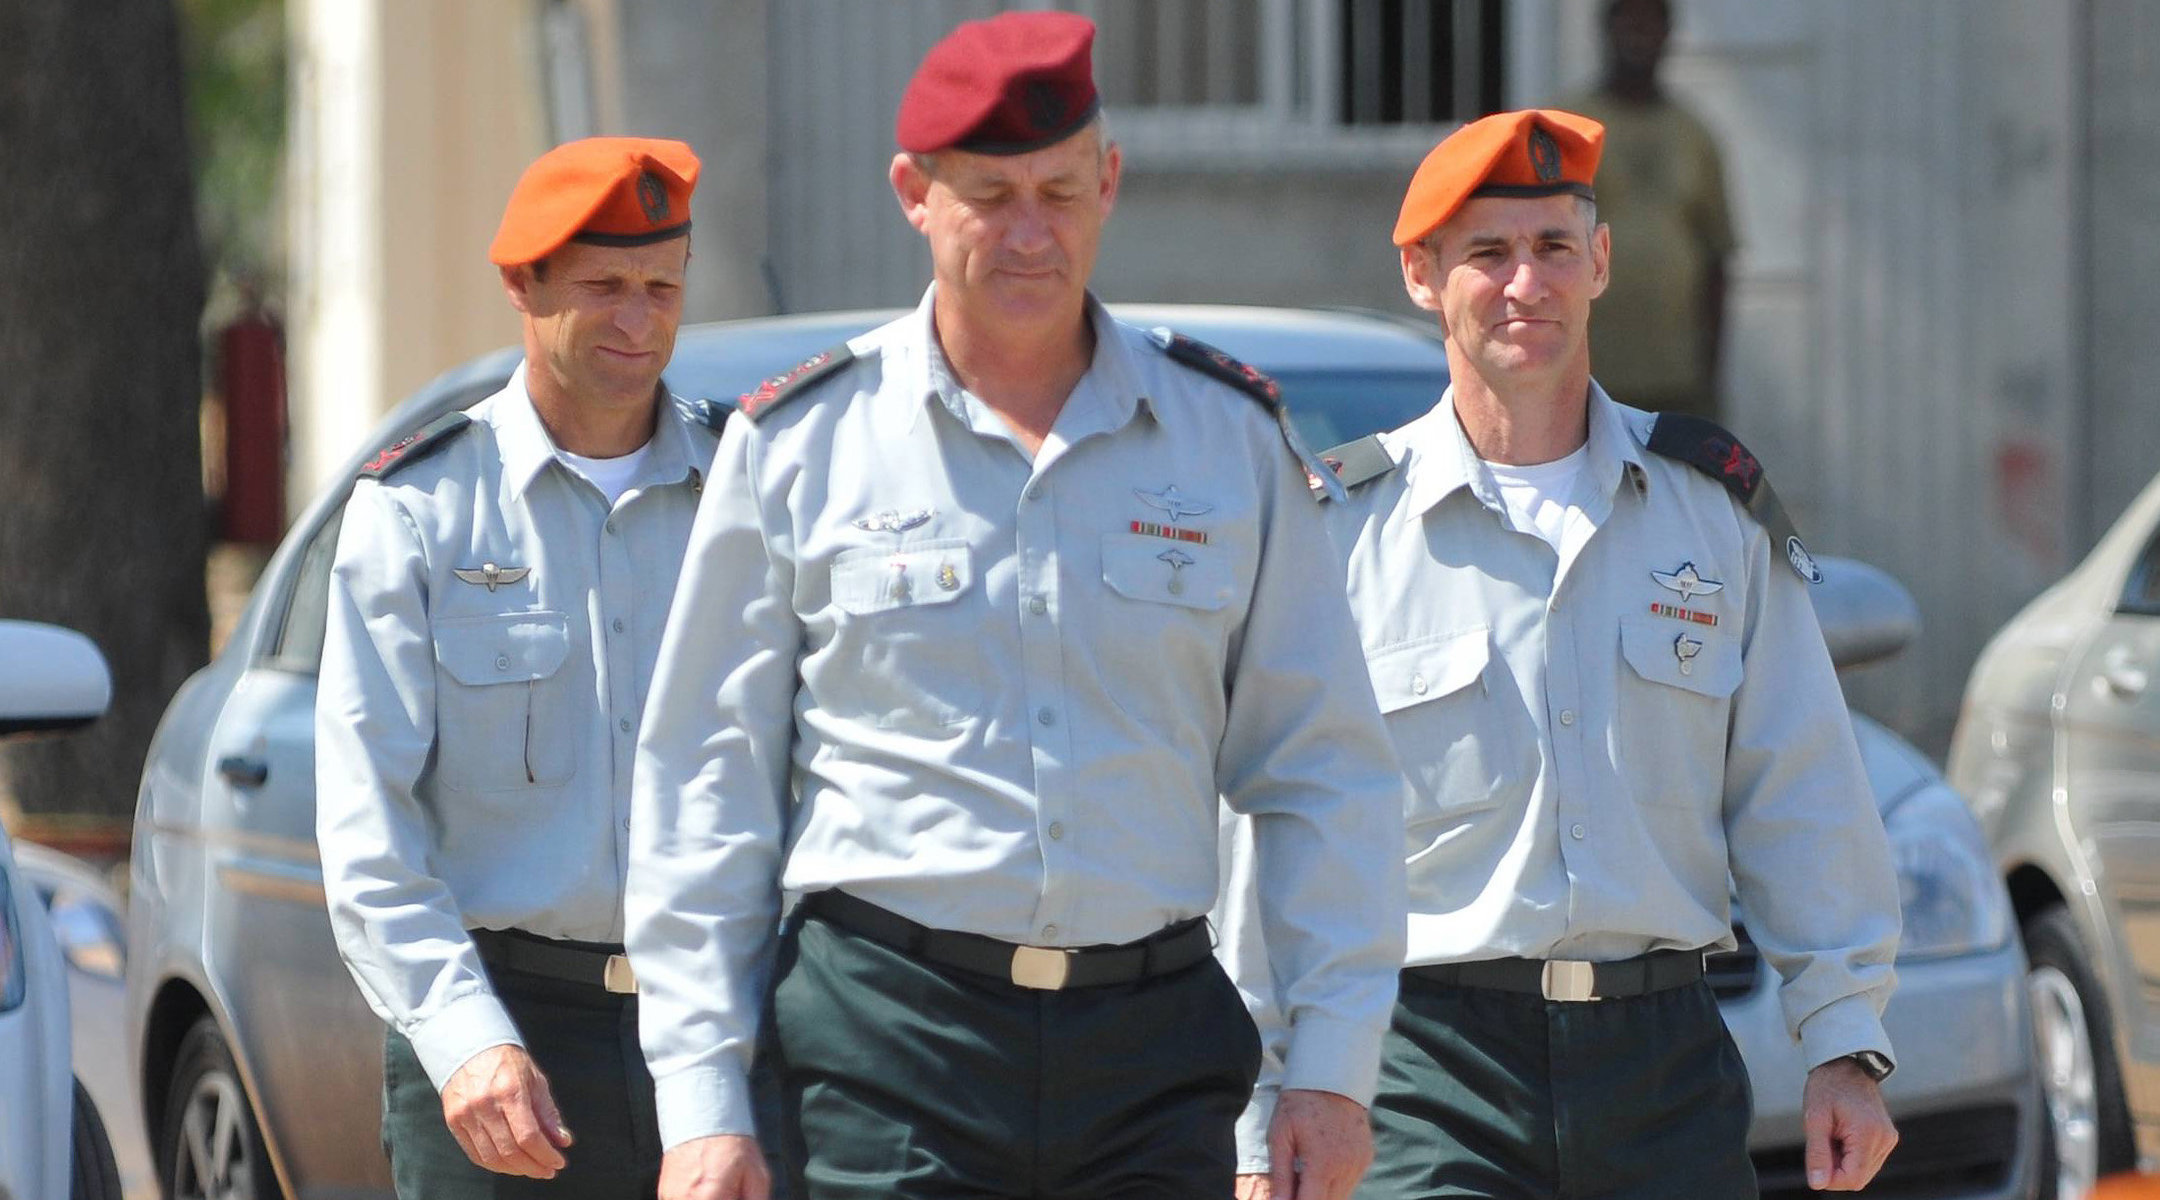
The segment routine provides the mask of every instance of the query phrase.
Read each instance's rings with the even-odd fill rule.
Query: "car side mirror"
[[[103,714],[111,703],[112,685],[108,664],[93,641],[79,633],[55,626],[25,621],[0,620],[0,732],[0,740],[68,730],[89,724]]]
[[[1839,670],[1892,657],[1917,638],[1922,624],[1918,605],[1908,590],[1886,571],[1857,560],[1825,556],[1815,558],[1823,577],[1822,582],[1808,589],[1834,664]]]

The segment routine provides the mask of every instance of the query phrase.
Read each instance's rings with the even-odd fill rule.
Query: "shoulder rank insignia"
[[[359,476],[380,479],[442,447],[450,437],[470,424],[470,419],[464,412],[452,412],[438,418],[411,435],[379,451],[361,466]]]
[[[1332,471],[1346,491],[1378,478],[1394,470],[1398,465],[1376,434],[1364,437],[1321,452],[1319,456],[1321,462]],[[1321,481],[1314,479],[1314,490],[1321,490]]]
[[[1649,451],[1683,462],[1722,484],[1767,531],[1794,571],[1808,583],[1821,583],[1822,576],[1769,483],[1758,460],[1729,432],[1708,419],[1682,414],[1661,414],[1655,418],[1647,444]]]
[[[686,418],[718,435],[723,432],[729,416],[733,410],[732,406],[716,400],[703,398],[695,400],[676,400],[677,407]]]
[[[754,422],[793,399],[805,393],[818,381],[843,369],[854,360],[854,353],[847,345],[843,344],[802,362],[787,372],[764,381],[754,390],[741,396],[736,406],[741,415]]]
[[[1276,381],[1259,370],[1232,357],[1219,349],[1181,334],[1166,330],[1165,352],[1175,361],[1222,381],[1250,395],[1273,410],[1282,404],[1281,390]]]

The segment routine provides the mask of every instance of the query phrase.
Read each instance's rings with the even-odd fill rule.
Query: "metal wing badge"
[[[1179,524],[1184,517],[1202,515],[1212,511],[1215,505],[1185,498],[1174,484],[1156,492],[1135,488],[1133,493],[1146,504],[1164,512],[1170,524]]]
[[[493,562],[487,562],[479,569],[454,568],[453,573],[459,580],[471,584],[485,586],[491,593],[501,585],[514,584],[524,580],[530,573],[530,567],[516,567],[504,568]]]

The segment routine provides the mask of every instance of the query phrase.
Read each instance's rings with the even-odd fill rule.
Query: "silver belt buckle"
[[[1057,949],[1023,945],[1015,948],[1011,962],[1010,974],[1011,982],[1017,986],[1039,990],[1061,990],[1067,982],[1071,958],[1070,952]]]
[[[1542,965],[1541,984],[1543,997],[1550,1001],[1573,1002],[1585,1002],[1601,999],[1594,991],[1594,966],[1591,962],[1563,960],[1548,960]]]
[[[605,991],[616,994],[635,994],[638,990],[637,981],[628,958],[620,954],[607,957],[603,975]]]

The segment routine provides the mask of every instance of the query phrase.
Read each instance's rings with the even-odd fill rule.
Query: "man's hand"
[[[1255,1194],[1275,1200],[1346,1200],[1369,1166],[1374,1152],[1368,1111],[1363,1105],[1338,1094],[1308,1089],[1282,1090],[1268,1131],[1272,1170],[1266,1181],[1266,1190]]]
[[[1821,1191],[1855,1191],[1864,1187],[1875,1175],[1899,1139],[1886,1109],[1877,1082],[1851,1060],[1840,1058],[1814,1068],[1807,1077],[1804,1089],[1805,1168],[1809,1187]]]
[[[1234,1193],[1234,1200],[1272,1200],[1272,1183],[1271,1176],[1267,1174],[1239,1174],[1236,1178]]]
[[[441,1094],[445,1122],[461,1148],[475,1164],[495,1173],[551,1180],[567,1163],[560,1150],[571,1145],[573,1137],[564,1125],[545,1078],[524,1048],[505,1044],[485,1049],[465,1062],[450,1079]]]
[[[754,1138],[741,1135],[717,1135],[685,1141],[664,1154],[657,1200],[770,1200],[771,1182],[762,1153]]]

